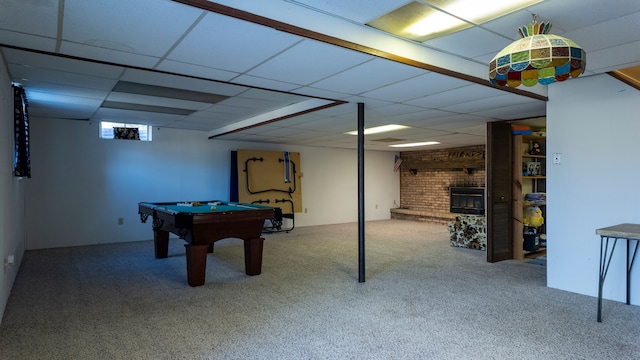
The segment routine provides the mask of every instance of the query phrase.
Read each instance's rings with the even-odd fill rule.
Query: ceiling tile
[[[584,49],[588,54],[599,50],[627,44],[637,40],[637,34],[640,33],[640,12],[636,12],[628,15],[604,22],[581,28],[578,30],[565,33],[564,36],[574,41]],[[626,29],[624,32],[616,31],[620,28]]]
[[[313,84],[313,87],[329,90],[344,92],[352,94],[359,94],[376,89],[380,87],[398,82],[424,73],[424,70],[414,67],[382,59],[374,59],[317,82]]]
[[[152,69],[159,60],[159,58],[128,52],[120,51],[114,51],[107,48],[66,41],[63,41],[60,46],[61,51],[66,54],[79,57],[85,59],[106,62],[117,65],[125,65]]]
[[[10,63],[18,64],[25,66],[53,70],[65,73],[71,73],[89,75],[93,77],[99,77],[112,79],[116,79],[122,74],[123,68],[121,67],[92,62],[88,62],[84,61],[61,57],[54,57],[43,54],[13,49],[5,49],[4,51],[11,59]]]
[[[250,69],[289,47],[300,40],[299,37],[259,25],[212,13],[208,13],[188,34],[166,58],[186,63],[210,67],[221,70],[242,73]]]
[[[506,104],[489,109],[473,112],[473,115],[488,117],[495,119],[507,120],[516,119],[522,119],[543,116],[546,114],[546,103],[541,101],[530,101],[528,102],[515,105]]]
[[[306,133],[307,131],[303,129],[287,128],[283,127],[273,128],[275,129],[265,130],[259,133],[264,136],[275,137],[279,137],[292,136],[294,137],[300,134]],[[277,121],[274,125],[279,125]]]
[[[285,104],[289,103],[293,103],[301,101],[308,99],[308,97],[289,93],[265,90],[252,88],[253,89],[249,89],[241,94],[242,98],[247,98],[265,100],[277,102]]]
[[[55,38],[44,37],[18,33],[2,30],[0,28],[0,43],[12,46],[34,49],[42,51],[53,52],[56,50],[56,42]]]
[[[434,73],[429,73],[403,81],[363,94],[363,96],[396,101],[408,101],[444,91],[469,85],[468,81],[463,80]]]
[[[314,88],[315,87],[306,86],[297,88],[291,91],[297,94],[321,98],[325,98],[337,100],[344,100],[352,95],[338,91],[333,91]]]
[[[51,84],[57,84],[82,88],[88,88],[102,90],[109,90],[115,85],[116,80],[107,78],[69,72],[42,68],[18,65],[12,63],[10,67],[11,74],[18,83],[22,79],[33,79],[39,82],[43,82]]]
[[[23,79],[14,79],[13,81],[20,83],[27,87],[27,93],[30,94],[35,92],[45,94],[55,94],[75,98],[83,98],[94,99],[99,101],[103,101],[109,93],[108,90],[104,90],[60,84],[56,84],[37,80],[34,81],[30,80],[27,81]],[[29,99],[33,96],[29,95]],[[68,105],[72,105],[72,103],[68,103]]]
[[[305,40],[292,47],[265,62],[248,72],[249,75],[267,78],[278,79],[282,81],[303,85],[311,84],[334,74],[345,70],[362,63],[372,58],[371,56],[315,41],[311,40]]]
[[[429,82],[430,78],[426,72],[425,74],[418,76],[377,89],[369,92],[365,92],[363,96],[372,98],[398,102],[406,101],[418,98],[424,95],[423,88],[426,87]]]
[[[201,110],[211,105],[210,103],[199,102],[161,97],[117,92],[111,92],[106,99],[113,102],[130,103],[153,106],[159,106],[178,109]]]
[[[357,127],[357,121],[356,117],[352,123],[347,122],[342,119],[330,118],[325,118],[293,125],[290,125],[292,128],[310,130],[324,130],[333,132],[341,134],[345,132],[355,130]]]
[[[362,23],[366,23],[370,20],[391,11],[407,2],[406,0],[393,0],[379,1],[361,0],[339,1],[313,0],[297,0],[292,2],[299,3],[326,13],[345,18]]]
[[[165,126],[181,119],[185,116],[181,115],[155,113],[140,111],[128,111],[119,109],[107,108],[100,108],[90,120],[99,121],[105,121],[129,123],[144,124],[151,124],[154,126]]]
[[[247,87],[215,81],[211,81],[203,79],[196,79],[169,74],[165,74],[149,71],[133,69],[127,69],[119,80],[160,86],[171,87],[220,95],[227,96],[235,96],[247,90]]]
[[[199,78],[210,79],[221,81],[228,81],[237,77],[238,73],[213,68],[208,66],[196,65],[165,59],[160,62],[155,68],[155,69],[166,72],[190,76]]]
[[[547,21],[551,22],[553,26],[551,33],[562,35],[563,32],[576,30],[585,27],[585,24],[594,24],[606,21],[629,14],[640,11],[640,2],[636,0],[616,0],[615,3],[603,1],[565,0],[559,1],[555,0],[551,1],[547,0],[535,5],[529,9],[530,13],[537,14],[540,21]],[[521,24],[517,26],[527,25],[532,21],[530,16],[526,23]],[[554,33],[553,29],[560,30]]]
[[[57,32],[58,6],[58,0],[51,0],[47,1],[4,1],[0,2],[0,22],[2,29],[11,29],[16,32],[24,34],[28,34],[52,38],[54,38]]]
[[[243,84],[255,87],[290,92],[300,87],[296,84],[287,83],[282,81],[275,80],[246,75],[241,75],[232,79],[234,83]]]
[[[476,84],[474,84],[465,86],[419,98],[406,102],[412,105],[430,108],[441,108],[455,104],[460,103],[460,99],[466,99],[463,101],[470,101],[502,95],[504,94],[504,92],[490,87]]]
[[[496,54],[512,41],[502,36],[478,27],[474,27],[454,33],[445,37],[441,37],[431,40],[425,42],[425,45],[447,52],[458,54],[464,53],[468,57],[474,57],[490,53]]]
[[[95,111],[96,106],[89,104],[74,104],[71,106],[60,103],[35,103],[29,107],[29,116],[32,118],[56,118],[70,120],[89,120]]]
[[[148,55],[157,58],[164,56],[201,14],[201,11],[172,1],[142,0],[120,0],[100,1],[66,0],[64,4],[64,23],[62,27],[62,38],[68,42],[141,55]],[[68,45],[70,49],[74,48]]]
[[[513,94],[502,94],[504,95],[495,96],[488,98],[460,103],[440,108],[442,110],[460,113],[476,113],[483,110],[494,108],[499,108],[514,105],[528,103],[532,102],[533,100]],[[546,104],[542,101],[537,101],[544,106]]]

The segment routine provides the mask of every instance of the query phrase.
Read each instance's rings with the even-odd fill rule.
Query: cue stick
[[[284,181],[285,183],[289,183],[291,182],[290,175],[290,154],[287,150],[283,153],[284,161]]]
[[[257,209],[251,206],[244,205],[238,204],[226,204],[228,205],[240,207],[244,208],[253,209]]]

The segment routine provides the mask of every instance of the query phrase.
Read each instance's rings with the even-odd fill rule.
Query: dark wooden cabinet
[[[486,213],[487,221],[487,262],[496,262],[513,258],[513,225],[512,182],[513,175],[512,166],[513,153],[511,150],[513,141],[511,131],[511,124],[506,122],[487,123],[487,149],[486,153],[487,163],[486,169],[487,173],[487,209]]]

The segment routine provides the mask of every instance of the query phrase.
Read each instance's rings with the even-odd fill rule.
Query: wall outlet
[[[5,270],[13,266],[15,262],[15,260],[14,255],[8,255],[4,260],[4,266]]]
[[[118,225],[123,225],[123,223],[124,219],[121,217],[119,218],[118,219]]]

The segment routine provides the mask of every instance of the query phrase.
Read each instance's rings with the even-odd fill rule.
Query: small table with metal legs
[[[607,274],[614,250],[619,239],[626,241],[626,304],[630,304],[630,275],[640,242],[640,224],[633,224],[625,223],[618,225],[597,229],[596,234],[601,236],[599,276],[598,298],[597,321],[602,322],[602,294],[604,282]],[[635,242],[635,246],[632,250],[631,242]],[[611,249],[609,250],[609,243],[612,243]]]

